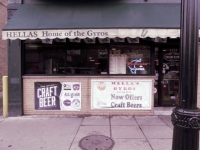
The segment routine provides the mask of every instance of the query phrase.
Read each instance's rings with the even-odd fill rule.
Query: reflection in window
[[[134,45],[126,46],[122,46],[116,45],[118,46],[98,45],[92,45],[82,46],[81,44],[71,45],[68,46],[66,43],[54,44],[33,44],[27,43],[29,44],[25,44],[25,56],[24,54],[25,65],[24,74],[44,74],[49,75],[54,74],[77,75],[88,75],[118,74],[137,75],[150,74],[150,47],[146,46],[138,46]]]
[[[111,47],[110,56],[109,55],[110,63],[110,74],[150,74],[150,49],[149,47],[139,46],[116,46],[115,47]]]

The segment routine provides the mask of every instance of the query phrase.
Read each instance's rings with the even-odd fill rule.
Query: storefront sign
[[[167,53],[164,55],[164,59],[168,61],[179,61],[180,55],[179,57],[179,53],[171,52],[173,53]]]
[[[142,66],[147,66],[149,63],[142,62],[142,61],[141,57],[140,59],[135,59],[131,61],[126,63],[127,67],[129,68],[131,73],[133,74],[137,74],[137,71],[143,71],[146,69]]]
[[[57,38],[62,39],[66,38],[73,39],[78,38],[83,39],[88,38],[92,39],[97,37],[100,38],[115,38],[117,37],[119,39],[128,37],[131,38],[135,38],[139,37],[144,38],[148,37],[152,38],[159,37],[164,38],[168,37],[175,38],[180,36],[180,31],[177,29],[74,29],[70,30],[20,30],[6,31],[2,31],[2,39],[12,39],[10,40],[19,39],[23,40],[26,39],[53,39]]]
[[[91,83],[91,91],[92,89],[91,96],[91,108],[94,109],[127,109],[138,110],[143,109],[141,110],[151,109],[152,95],[153,91],[152,80],[92,80]]]
[[[38,110],[56,110],[75,111],[80,111],[81,107],[81,83],[79,82],[36,82],[35,85],[35,109]]]

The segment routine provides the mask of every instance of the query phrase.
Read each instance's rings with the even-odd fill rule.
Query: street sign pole
[[[197,95],[198,73],[198,43],[199,35],[198,30],[199,32],[198,23],[198,0],[182,0],[181,5],[181,23],[180,21],[181,28],[180,35],[181,33],[180,40],[180,62],[179,85],[179,103],[177,107],[173,109],[171,117],[172,122],[174,126],[173,135],[173,139],[172,150],[199,150],[199,139],[200,117],[200,109],[197,108]]]

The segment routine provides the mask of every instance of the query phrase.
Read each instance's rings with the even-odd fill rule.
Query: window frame
[[[111,41],[110,43],[102,44],[98,43],[92,44],[87,44],[83,42],[76,44],[78,43],[57,43],[52,45],[54,45],[61,46],[59,45],[64,45],[63,47],[66,49],[72,48],[75,49],[79,47],[81,50],[83,46],[84,47],[103,47],[107,48],[108,51],[107,56],[108,62],[107,60],[108,71],[107,69],[107,74],[65,74],[44,74],[46,73],[40,74],[27,74],[26,75],[25,70],[26,61],[25,63],[26,46],[24,45],[29,44],[35,44],[42,45],[45,47],[47,47],[43,45],[49,45],[47,44],[43,44],[40,42],[28,42],[22,41],[22,72],[23,76],[61,76],[99,76],[154,76],[155,74],[155,64],[154,66],[155,60],[154,61],[155,55],[155,46],[154,42],[146,41],[142,41],[142,39],[140,43],[131,43],[131,44],[126,42],[122,43],[115,43]],[[149,74],[109,74],[109,59],[110,47],[112,47],[113,46],[146,46],[150,47],[150,70]],[[66,63],[65,65],[65,71],[66,69]],[[67,57],[67,54],[66,55]]]

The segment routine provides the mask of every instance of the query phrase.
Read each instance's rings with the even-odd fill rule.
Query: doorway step
[[[175,107],[154,107],[154,114],[155,116],[162,115],[171,115],[172,113],[172,109]]]

